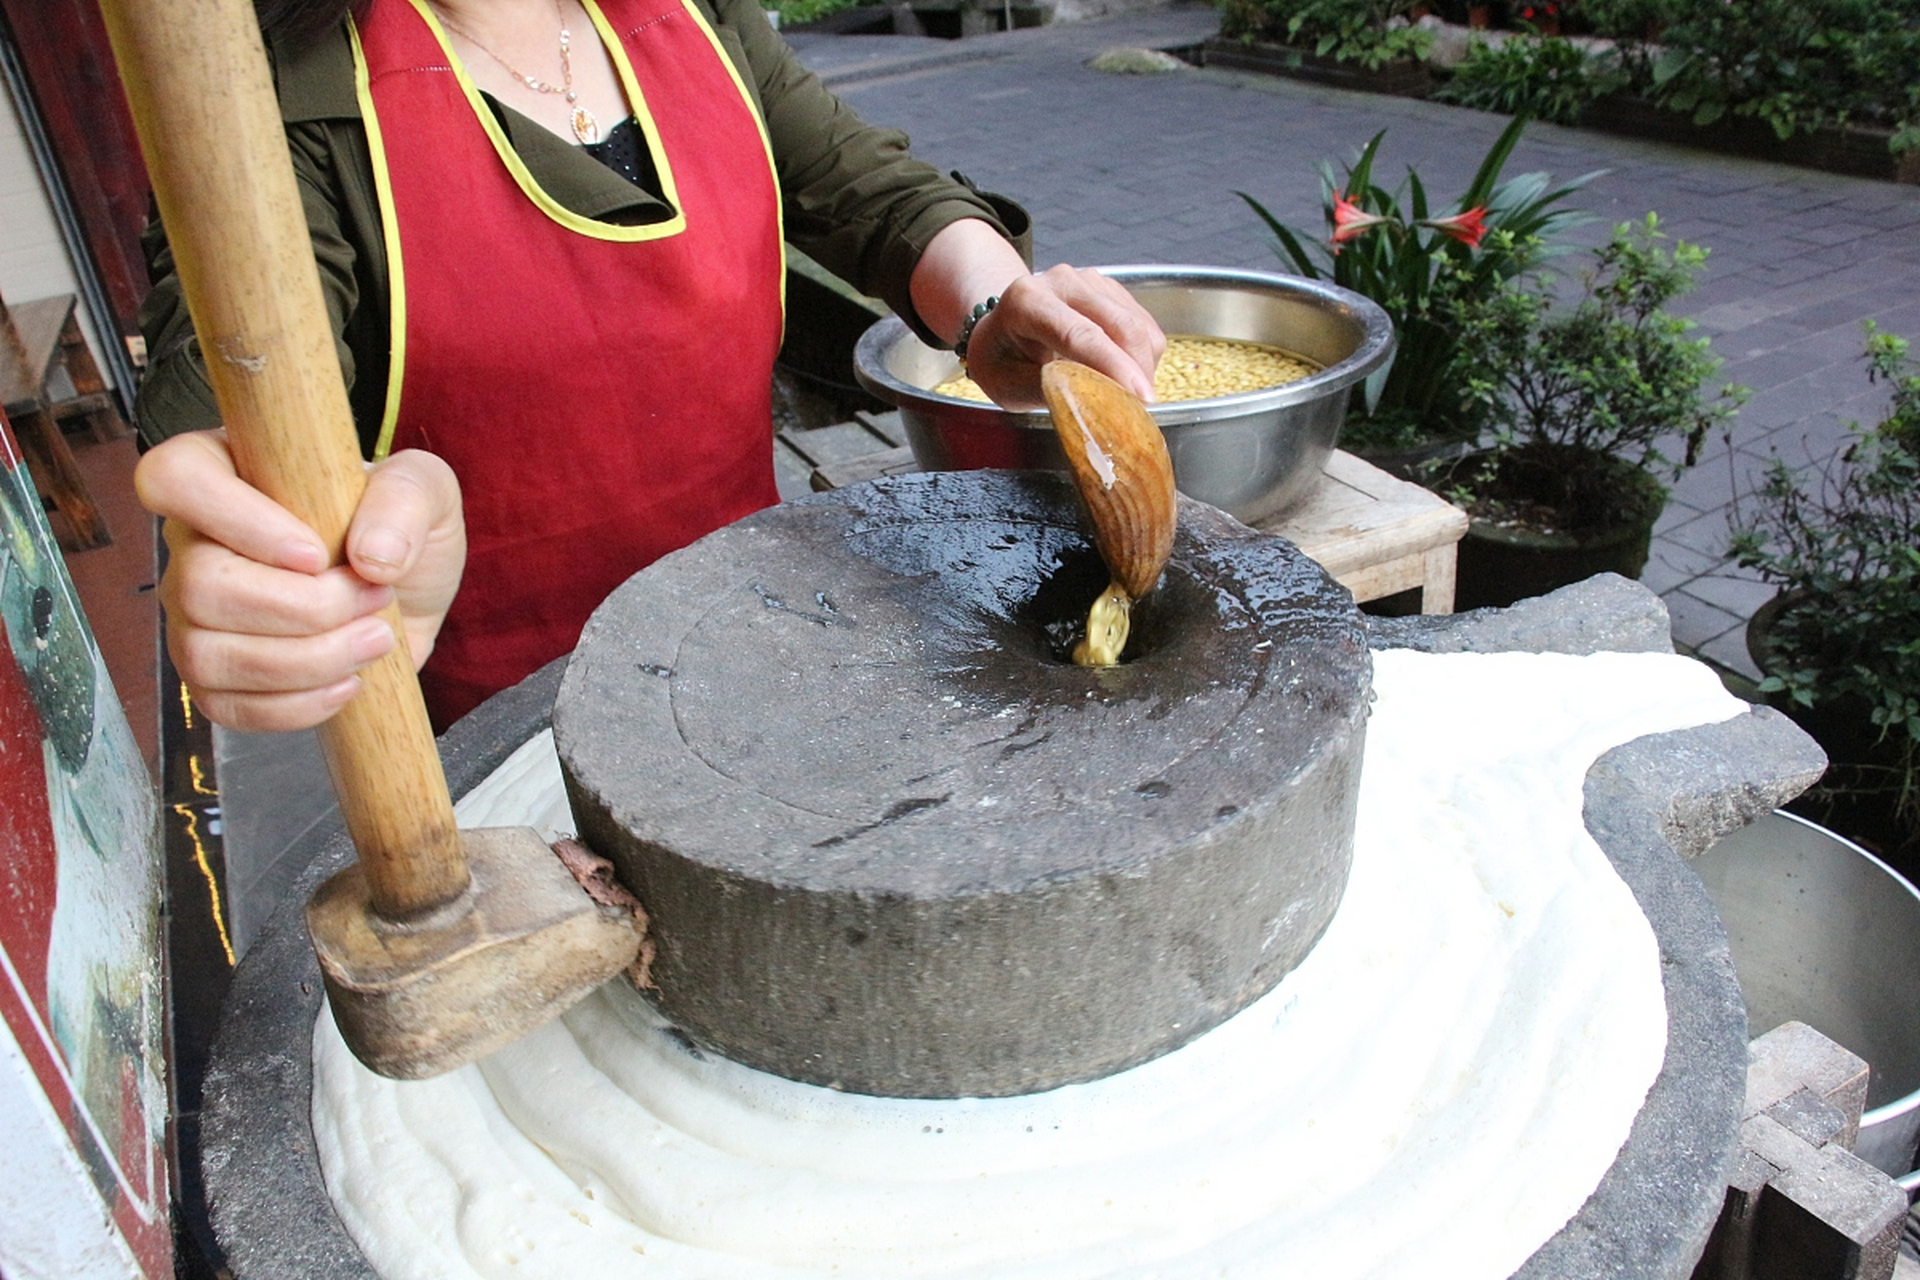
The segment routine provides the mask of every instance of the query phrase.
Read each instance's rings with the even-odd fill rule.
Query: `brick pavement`
[[[1318,226],[1317,163],[1352,152],[1377,130],[1388,129],[1378,173],[1392,181],[1411,161],[1438,198],[1459,192],[1506,119],[1439,104],[1334,91],[1273,78],[1207,69],[1148,76],[1101,75],[1082,64],[1112,46],[1173,47],[1200,41],[1217,26],[1212,9],[1177,7],[953,42],[901,37],[795,35],[802,58],[867,118],[908,131],[920,156],[1022,201],[1034,215],[1039,263],[1191,262],[1263,269],[1277,265],[1259,226],[1232,192],[1244,189],[1295,225]],[[1643,579],[1668,601],[1677,642],[1736,673],[1754,675],[1742,639],[1745,618],[1770,592],[1724,556],[1731,505],[1775,449],[1797,466],[1830,453],[1847,419],[1874,419],[1886,399],[1870,393],[1860,359],[1863,318],[1920,341],[1920,189],[1831,175],[1585,131],[1535,124],[1517,151],[1508,173],[1545,170],[1562,177],[1606,169],[1576,200],[1598,218],[1573,236],[1589,245],[1605,237],[1609,224],[1657,211],[1670,234],[1711,248],[1702,286],[1682,303],[1727,362],[1721,375],[1755,389],[1731,436],[1677,483]]]

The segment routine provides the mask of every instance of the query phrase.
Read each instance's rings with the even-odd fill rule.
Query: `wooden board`
[[[45,395],[45,384],[61,341],[62,332],[73,311],[76,298],[70,294],[15,304],[6,304],[6,311],[18,340],[0,343],[0,406],[12,413],[37,405]]]

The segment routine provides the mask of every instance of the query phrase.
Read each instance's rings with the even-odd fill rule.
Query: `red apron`
[[[421,679],[437,728],[572,648],[592,610],[627,577],[665,554],[777,499],[771,468],[770,370],[782,336],[784,267],[779,198],[764,131],[734,68],[689,0],[583,0],[618,70],[676,216],[666,224],[621,228],[569,213],[536,185],[454,57],[422,0],[378,0],[356,31],[361,92],[385,226],[393,304],[389,393],[379,452],[420,447],[444,457],[461,480],[470,548],[464,580]]]

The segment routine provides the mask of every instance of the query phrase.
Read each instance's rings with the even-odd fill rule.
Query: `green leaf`
[[[1324,278],[1318,266],[1304,248],[1294,231],[1278,220],[1259,202],[1245,192],[1235,191],[1235,195],[1242,199],[1264,223],[1278,242],[1286,257],[1290,258],[1300,274],[1308,278],[1317,279]]]
[[[1521,115],[1512,120],[1488,152],[1461,199],[1462,208],[1470,208],[1485,204],[1502,170],[1525,129],[1528,117]]]

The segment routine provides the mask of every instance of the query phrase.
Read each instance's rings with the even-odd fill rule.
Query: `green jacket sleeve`
[[[714,0],[714,14],[723,44],[735,39],[741,47],[735,58],[753,70],[753,86],[767,124],[783,198],[787,241],[863,291],[884,300],[926,340],[942,346],[949,335],[931,335],[917,316],[908,293],[908,280],[928,242],[944,227],[963,218],[981,218],[993,224],[1030,259],[1030,230],[1025,212],[1011,202],[982,194],[947,177],[909,155],[907,135],[863,122],[802,65],[767,22],[757,0]]]
[[[205,376],[200,352],[164,232],[156,218],[142,235],[154,286],[139,311],[139,325],[148,342],[149,366],[136,395],[136,417],[143,437],[149,444],[170,435],[219,425],[218,410]],[[345,377],[351,387],[355,381],[356,353],[345,340],[347,321],[358,309],[361,287],[355,271],[359,253],[343,230],[333,171],[332,145],[321,124],[301,124],[287,129],[293,166]]]

